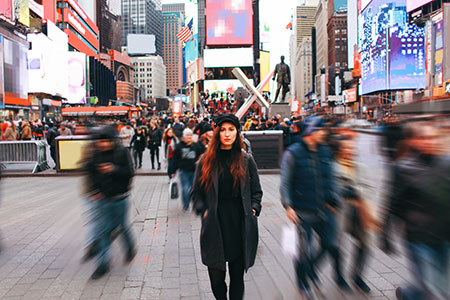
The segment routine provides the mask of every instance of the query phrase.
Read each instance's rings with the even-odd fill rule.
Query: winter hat
[[[226,122],[232,123],[239,131],[241,129],[241,125],[239,120],[234,114],[228,113],[230,114],[223,114],[216,117],[214,121],[214,126],[217,127]]]
[[[191,135],[193,134],[192,130],[188,128],[187,128],[183,130],[183,136],[182,134],[183,138],[190,134]]]
[[[323,118],[315,116],[310,116],[306,118],[301,122],[301,135],[303,136],[307,136],[311,135],[314,132],[324,127],[325,125],[325,121]]]

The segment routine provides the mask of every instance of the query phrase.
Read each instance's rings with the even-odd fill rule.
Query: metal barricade
[[[246,139],[250,142],[251,147],[251,151],[257,165],[258,169],[279,169],[283,152],[283,131],[279,130],[268,130],[266,131],[243,131],[242,133]]]
[[[43,171],[49,168],[47,161],[46,148],[46,143],[42,141],[0,141],[0,164],[26,164],[35,163],[35,166],[32,173]]]

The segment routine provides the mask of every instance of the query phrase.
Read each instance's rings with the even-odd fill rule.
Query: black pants
[[[150,152],[152,168],[154,168],[155,158],[156,156],[156,162],[160,167],[159,154],[159,146],[152,146],[154,145],[150,146]]]
[[[228,266],[230,277],[230,283],[229,300],[242,300],[244,295],[244,264],[243,258],[233,262],[229,262]],[[226,271],[221,270],[208,267],[208,271],[210,279],[211,285],[212,290],[214,295],[217,300],[227,300],[227,287],[225,281]]]
[[[134,160],[135,168],[140,167],[142,167],[142,161],[143,151],[134,150],[133,155],[134,153]]]

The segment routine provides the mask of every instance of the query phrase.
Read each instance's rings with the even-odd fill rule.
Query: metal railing
[[[26,164],[35,163],[33,173],[43,171],[49,168],[47,161],[46,148],[46,143],[42,141],[0,141],[0,164]]]

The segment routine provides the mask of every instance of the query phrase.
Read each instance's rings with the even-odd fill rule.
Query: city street
[[[116,240],[112,248],[112,270],[108,275],[97,281],[88,280],[95,267],[93,262],[81,263],[85,238],[83,211],[83,200],[80,195],[82,179],[75,177],[47,178],[5,178],[1,183],[0,227],[3,249],[0,255],[0,299],[213,299],[206,267],[201,263],[199,244],[200,221],[194,214],[182,212],[181,201],[170,200],[168,196],[168,179],[164,176],[140,176],[135,178],[130,213],[133,223],[133,233],[138,243],[138,254],[130,265],[124,265],[120,241]],[[260,240],[256,263],[246,276],[246,299],[297,299],[294,271],[291,261],[283,255],[281,246],[282,228],[288,220],[279,201],[279,175],[262,175],[261,179],[264,192],[262,213],[259,219]],[[404,257],[400,255],[388,257],[374,246],[366,276],[372,289],[369,299],[395,299],[394,289],[409,279]],[[327,260],[321,271],[324,299],[367,299],[355,289],[352,294],[343,294],[334,284],[330,265]],[[349,269],[350,241],[346,237],[344,243],[345,269]]]

